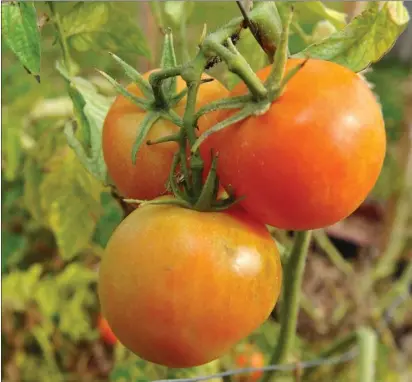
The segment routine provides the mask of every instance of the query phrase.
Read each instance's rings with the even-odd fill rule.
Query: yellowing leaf
[[[55,235],[59,249],[63,258],[70,259],[81,250],[87,247],[95,228],[96,224],[101,212],[100,199],[100,194],[102,190],[101,184],[91,175],[84,168],[77,159],[71,150],[67,150],[63,155],[56,155],[49,165],[49,172],[45,178],[41,185],[41,202],[43,210],[47,212],[47,221],[48,225]]]
[[[406,27],[409,19],[408,13],[402,2],[394,2],[390,1],[378,2],[374,1],[369,3],[368,7],[358,16],[351,21],[344,29],[333,34],[329,38],[309,46],[301,52],[295,55],[295,57],[306,57],[317,58],[335,62],[357,72],[361,71],[371,64],[379,60],[392,47],[396,40]]]
[[[64,34],[71,46],[78,51],[83,52],[90,50],[100,50],[116,52],[120,51],[142,55],[148,57],[150,53],[144,35],[137,26],[135,18],[131,15],[123,11],[116,3],[102,2],[82,2],[75,5],[70,12],[64,15],[61,19]]]
[[[35,264],[25,271],[16,271],[12,272],[3,278],[2,283],[2,298],[5,305],[16,311],[24,310],[28,301],[31,299],[32,293],[40,278],[42,270],[42,266],[39,264]]]

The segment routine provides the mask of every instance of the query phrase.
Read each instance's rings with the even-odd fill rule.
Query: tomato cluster
[[[289,81],[283,93],[271,103],[268,111],[260,115],[253,115],[210,136],[201,146],[201,156],[209,169],[211,151],[219,153],[217,172],[224,187],[231,187],[242,201],[223,212],[202,212],[173,205],[146,204],[132,212],[116,229],[107,246],[100,270],[99,293],[103,312],[117,338],[127,347],[146,360],[172,367],[190,367],[206,363],[217,358],[266,320],[279,297],[282,279],[282,271],[277,247],[265,225],[292,230],[315,229],[334,223],[348,216],[365,199],[378,177],[385,153],[385,129],[380,108],[367,84],[353,72],[334,63],[318,60],[311,60]],[[107,115],[103,131],[103,152],[110,176],[123,196],[139,199],[153,199],[163,195],[177,144],[170,142],[151,146],[143,145],[137,155],[136,165],[131,163],[130,152],[145,112],[122,96],[118,96]],[[247,94],[248,88],[242,83],[230,93],[215,80],[200,86],[197,108],[220,98]],[[237,110],[221,110],[203,116],[198,120],[199,134],[232,115]],[[179,128],[168,121],[160,120],[150,130],[148,139],[158,139],[176,132]],[[182,117],[186,100],[182,99],[174,110]],[[256,73],[264,81],[272,68],[268,67]],[[286,72],[298,64],[301,60],[289,59]],[[131,84],[127,90],[136,95],[141,95],[137,86]],[[178,76],[177,83],[178,92],[185,87],[183,80]]]

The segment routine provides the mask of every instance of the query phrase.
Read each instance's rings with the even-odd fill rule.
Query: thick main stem
[[[292,250],[285,268],[284,277],[284,284],[283,297],[280,315],[280,324],[281,328],[277,346],[275,349],[269,364],[281,364],[285,362],[291,349],[293,346],[295,337],[300,300],[300,293],[306,260],[307,255],[311,238],[311,231],[297,231]],[[264,382],[268,382],[276,371],[268,371],[261,380]]]
[[[207,58],[200,51],[194,60],[194,61],[183,70],[181,74],[183,79],[186,81],[188,89],[186,106],[183,118],[183,124],[184,132],[187,138],[190,149],[195,143],[197,138],[195,130],[196,126],[195,122],[196,104],[198,90],[201,83],[201,77],[207,62]],[[192,183],[195,195],[200,195],[202,187],[202,176],[204,164],[198,151],[191,155],[190,161],[190,165],[192,172]]]

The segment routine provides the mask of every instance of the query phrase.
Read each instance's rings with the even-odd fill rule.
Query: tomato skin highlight
[[[119,341],[143,359],[170,367],[191,367],[207,363],[219,357],[266,320],[278,299],[282,278],[282,271],[278,250],[266,227],[252,218],[241,208],[235,207],[228,211],[203,213],[170,205],[146,205],[135,210],[118,226],[109,242],[99,270],[99,293],[102,311]]]
[[[379,104],[365,82],[349,70],[332,62],[310,59],[306,64],[289,82],[284,93],[274,102],[265,114],[248,118],[211,135],[201,146],[201,151],[206,152],[213,148],[219,153],[217,172],[224,187],[231,185],[237,196],[245,196],[240,204],[260,221],[278,228],[292,230],[318,229],[333,224],[351,214],[364,200],[375,184],[382,167],[386,148],[384,122]],[[246,94],[247,90],[243,82],[233,90],[230,96]],[[256,73],[262,80],[266,79],[270,72],[270,66]],[[288,59],[287,71],[303,61],[298,59]],[[223,120],[237,111],[221,111],[218,119]]]
[[[112,105],[105,119],[102,136],[102,145],[104,158],[110,177],[121,194],[125,197],[146,200],[155,198],[166,193],[166,185],[171,167],[174,153],[178,150],[177,142],[170,142],[147,146],[144,142],[136,155],[136,165],[132,164],[131,154],[133,145],[139,130],[140,124],[146,115],[146,111],[141,109],[123,96],[118,95]],[[215,80],[201,85],[199,89],[196,108],[199,108],[217,99],[227,97],[228,91],[219,81]],[[161,119],[154,124],[146,137],[146,141],[158,139],[178,132],[179,128],[170,121]],[[126,89],[134,95],[142,98],[142,93],[136,84],[129,84]],[[183,116],[186,102],[185,96],[174,109],[178,115]],[[180,75],[177,79],[177,92],[184,90],[187,85]],[[215,125],[217,113],[213,112],[201,118],[206,119]],[[144,74],[144,78],[148,79],[153,70]],[[203,75],[205,79],[211,77]]]

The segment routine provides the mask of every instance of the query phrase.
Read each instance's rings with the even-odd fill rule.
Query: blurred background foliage
[[[56,62],[62,56],[52,23],[48,19],[51,10],[39,1],[36,6],[41,32],[41,82],[28,74],[6,44],[2,44],[2,252],[2,379],[6,381],[138,381],[203,375],[243,366],[263,366],[238,363],[239,355],[245,352],[245,343],[253,347],[252,353],[261,353],[266,364],[277,337],[276,311],[267,323],[220,360],[198,368],[182,370],[167,370],[140,360],[119,344],[107,344],[98,328],[99,310],[96,287],[99,259],[110,235],[123,216],[123,211],[108,189],[103,188],[82,166],[66,143],[64,127],[73,117],[73,108],[65,80],[56,69]],[[403,90],[407,84],[411,88],[411,62],[401,62],[396,54],[390,54],[365,75],[382,103],[389,143],[388,153],[379,182],[364,205],[345,221],[316,234],[306,271],[301,313],[299,320],[299,340],[292,361],[310,359],[325,345],[365,322],[379,329],[382,337],[379,349],[377,381],[406,381],[411,370],[407,360],[412,358],[412,304],[403,304],[396,311],[389,325],[380,326],[383,314],[398,294],[408,290],[411,276],[411,148],[412,100],[407,101]],[[173,28],[179,63],[194,55],[205,21],[210,32],[240,13],[235,2],[148,3],[144,2],[56,2],[55,7],[60,15],[77,75],[87,80],[98,94],[110,102],[115,95],[114,90],[94,69],[103,70],[123,84],[128,80],[106,51],[112,51],[143,72],[158,65],[162,38],[160,26]],[[307,38],[315,38],[319,30],[318,20],[325,17],[298,7],[300,29],[291,34],[290,49],[293,53],[305,47]],[[247,30],[237,45],[255,70],[266,64],[266,58]],[[304,380],[323,381],[351,381],[356,364],[348,367],[323,368]],[[237,81],[221,64],[210,71],[230,88]],[[355,280],[371,280],[374,292],[368,295],[368,301],[354,288]],[[373,279],[370,265],[385,256],[388,260],[381,267],[384,277]],[[273,230],[275,238],[288,249],[291,236],[288,232]],[[330,2],[327,6],[341,12],[348,10],[343,2]],[[275,380],[298,381],[299,375],[290,373]],[[351,264],[356,273],[348,275],[341,261]],[[242,376],[232,380],[251,381],[259,377]],[[337,249],[344,259],[336,262]],[[394,284],[397,293],[387,293]]]

